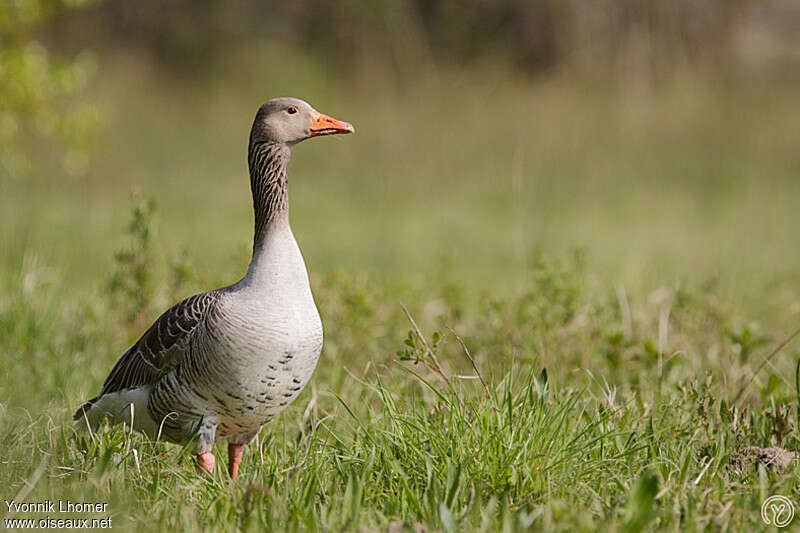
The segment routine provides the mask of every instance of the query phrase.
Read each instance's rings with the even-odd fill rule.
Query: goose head
[[[311,137],[354,132],[354,127],[349,123],[332,118],[317,111],[308,103],[300,99],[287,97],[282,97],[269,100],[260,107],[256,115],[251,134],[251,143],[272,142],[293,145]]]

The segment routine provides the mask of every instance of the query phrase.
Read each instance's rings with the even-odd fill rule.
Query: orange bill
[[[311,136],[317,136],[335,134],[350,133],[354,132],[354,127],[349,123],[325,115],[316,111],[312,111],[311,114],[312,119]]]

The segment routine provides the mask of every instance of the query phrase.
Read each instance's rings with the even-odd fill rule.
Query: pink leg
[[[197,455],[196,470],[200,473],[207,473],[212,474],[214,469],[215,463],[215,459],[214,455],[210,452],[205,452]]]
[[[228,450],[229,457],[228,468],[229,473],[232,480],[237,479],[239,466],[243,454],[244,444],[235,444],[229,443]]]

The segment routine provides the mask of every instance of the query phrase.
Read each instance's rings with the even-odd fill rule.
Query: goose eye
[[[290,114],[296,114],[298,110],[297,109],[295,106],[291,106],[287,108],[287,112]]]

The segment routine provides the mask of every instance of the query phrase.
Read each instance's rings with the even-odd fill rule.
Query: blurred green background
[[[251,243],[252,217],[246,163],[246,142],[255,109],[268,98],[286,94],[306,99],[321,111],[356,124],[356,135],[304,143],[297,148],[290,172],[292,225],[313,275],[339,270],[365,272],[399,285],[425,287],[433,278],[463,285],[477,293],[504,294],[524,287],[533,250],[559,254],[577,246],[585,251],[591,281],[644,295],[666,284],[717,282],[725,299],[776,328],[789,327],[800,319],[800,240],[796,234],[800,187],[800,39],[795,31],[800,9],[792,0],[691,2],[503,0],[497,2],[400,0],[369,2],[141,1],[17,0],[0,5],[0,265],[15,281],[68,286],[65,297],[79,299],[101,292],[128,220],[131,190],[159,199],[156,251],[164,257],[183,252],[209,287],[235,281],[245,269]]]

